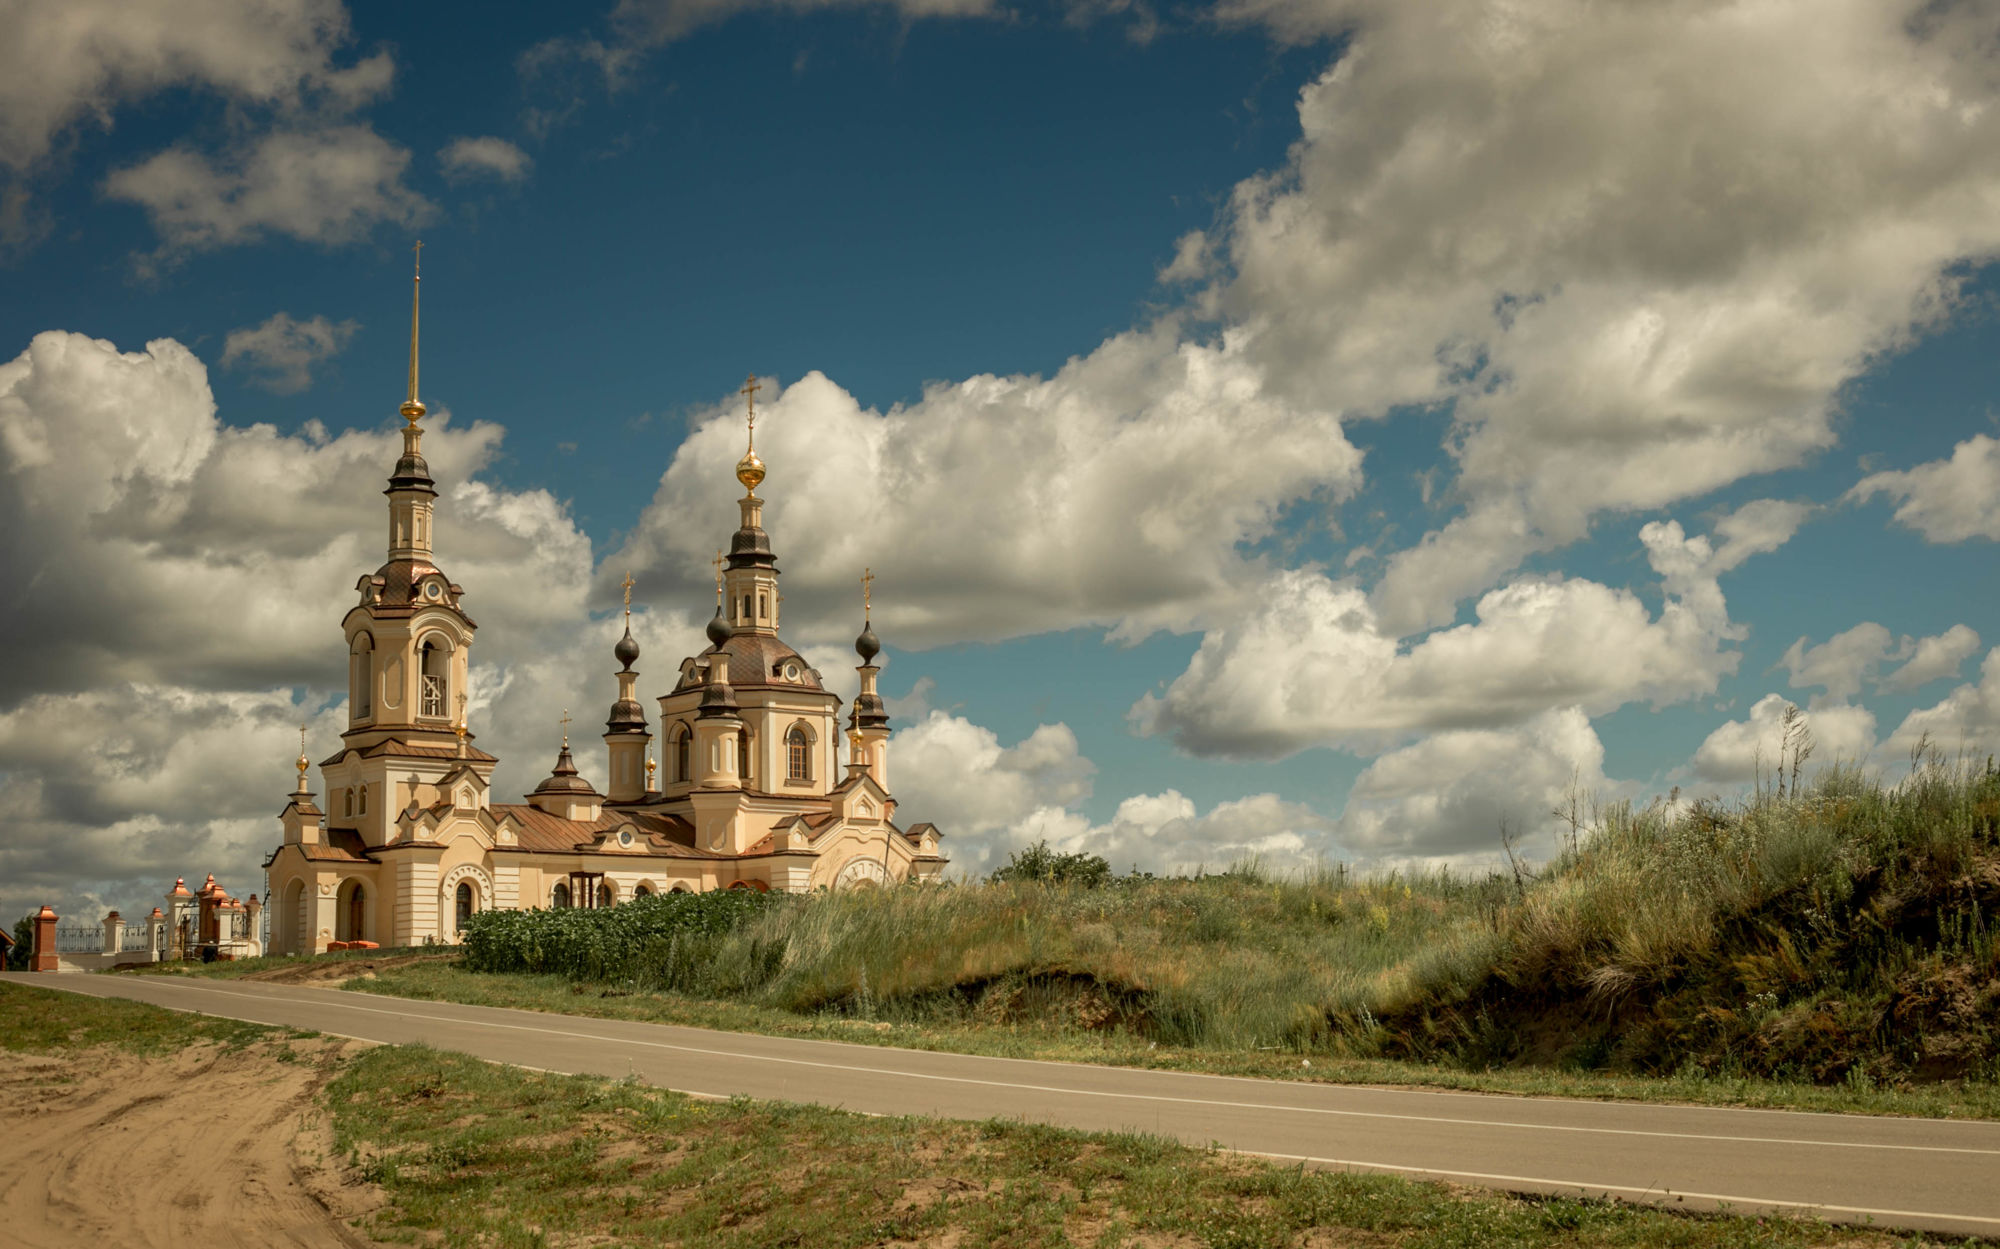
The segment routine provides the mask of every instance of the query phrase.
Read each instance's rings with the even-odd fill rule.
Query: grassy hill
[[[1359,878],[1337,869],[1307,879],[1273,880],[1249,868],[1195,879],[981,885],[858,891],[678,913],[694,899],[668,898],[611,911],[495,916],[475,932],[467,957],[473,969],[543,971],[816,1014],[916,1023],[1032,1024],[1085,1031],[1118,1030],[1179,1047],[1425,1059],[1475,1067],[1541,1066],[1654,1074],[1747,1075],[1857,1085],[2000,1077],[2000,770],[1927,761],[1893,788],[1843,769],[1788,797],[1765,792],[1744,805],[1609,807],[1578,826],[1569,848],[1539,872],[1474,879],[1437,872]]]

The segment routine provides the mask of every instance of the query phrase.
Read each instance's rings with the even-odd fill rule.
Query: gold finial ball
[[[427,412],[425,405],[419,400],[412,399],[404,402],[399,409],[400,414],[406,418],[410,425],[415,426]]]
[[[766,476],[764,463],[753,450],[749,450],[739,461],[736,467],[735,475],[748,491],[753,492]]]
[[[303,776],[309,769],[309,760],[306,755],[302,754],[296,759],[295,766],[298,772]]]

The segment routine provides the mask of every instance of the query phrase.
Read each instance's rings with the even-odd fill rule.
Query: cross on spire
[[[715,572],[716,589],[718,606],[722,603],[723,592],[723,572],[724,556],[722,551],[718,549],[713,561]]]
[[[869,620],[872,607],[872,583],[875,578],[871,568],[864,568],[864,573],[861,579],[861,584],[864,591],[864,622]]]
[[[412,316],[407,397],[400,411],[413,429],[426,410],[419,397],[419,324],[422,240],[418,239],[414,244],[413,251],[415,257],[413,281]]]
[[[624,592],[624,606],[626,614],[629,618],[630,611],[631,589],[635,583],[628,570],[621,584]]]
[[[754,374],[746,376],[746,383],[738,392],[746,396],[748,429],[751,449],[754,449],[754,432],[755,420],[754,397],[757,390],[762,389]]]
[[[562,727],[563,733],[563,749],[567,750],[568,746],[568,730],[572,720],[566,707],[559,721]]]

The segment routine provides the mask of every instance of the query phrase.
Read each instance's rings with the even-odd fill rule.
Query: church
[[[735,472],[745,491],[727,556],[718,559],[718,597],[705,651],[681,660],[658,704],[664,767],[638,690],[640,649],[630,630],[629,576],[624,635],[614,644],[616,694],[606,720],[605,792],[579,773],[566,732],[552,771],[521,803],[502,802],[490,789],[498,757],[477,748],[465,718],[469,657],[476,630],[462,587],[438,566],[433,514],[438,492],[421,451],[423,404],[418,397],[419,274],[415,286],[403,449],[388,481],[388,562],[356,582],[356,601],[342,622],[349,663],[348,724],[339,750],[319,764],[328,809],[317,806],[302,751],[296,789],[281,815],[282,841],[265,861],[271,954],[314,954],[348,941],[400,946],[455,941],[471,914],[489,908],[606,907],[654,893],[737,888],[794,892],[936,878],[946,864],[933,824],[899,825],[888,781],[889,720],[876,686],[880,643],[867,619],[855,644],[861,685],[848,716],[846,764],[841,766],[840,699],[780,634],[779,570],[755,491],[767,473],[755,450],[755,382],[748,383],[748,447]]]

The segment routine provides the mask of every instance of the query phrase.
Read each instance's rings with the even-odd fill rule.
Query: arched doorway
[[[294,880],[285,887],[281,904],[276,909],[273,947],[275,953],[296,954],[307,952],[306,934],[308,930],[305,914],[305,889],[303,881]]]
[[[336,900],[336,939],[342,941],[368,940],[367,927],[367,903],[365,886],[359,880],[349,879],[341,884]]]
[[[454,918],[453,931],[455,935],[462,936],[476,909],[476,893],[470,881],[460,881],[454,892]]]

